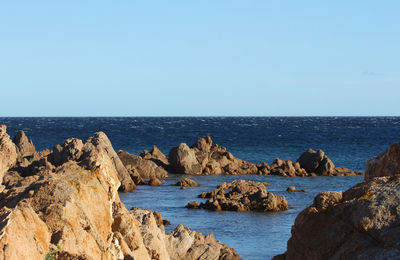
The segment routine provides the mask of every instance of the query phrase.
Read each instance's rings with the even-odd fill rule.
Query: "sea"
[[[116,151],[125,150],[133,154],[138,154],[145,149],[150,150],[155,144],[166,156],[171,148],[183,142],[191,145],[202,136],[211,136],[213,143],[223,146],[236,157],[255,163],[266,162],[270,165],[275,158],[296,161],[300,154],[310,148],[315,150],[320,149],[338,166],[345,167],[355,171],[364,171],[367,160],[388,149],[391,144],[400,141],[400,117],[59,117],[37,117],[33,118],[21,117],[0,117],[0,124],[6,124],[11,137],[20,129],[24,130],[35,146],[37,150],[50,149],[70,137],[76,137],[85,140],[97,131],[103,131],[108,135]],[[169,173],[169,177],[163,185],[158,187],[140,186],[133,192],[119,194],[128,209],[132,207],[147,208],[161,212],[164,218],[170,221],[171,225],[166,227],[167,232],[172,231],[179,223],[204,234],[213,233],[216,239],[236,250],[243,259],[269,259],[278,254],[285,252],[287,241],[291,234],[291,228],[297,215],[313,202],[313,198],[320,192],[345,190],[363,180],[363,176],[338,177],[303,177],[288,178],[276,176],[260,176],[256,175],[236,176],[221,175],[207,176],[189,176],[201,185],[183,190],[173,184],[185,176],[179,174]],[[289,210],[277,213],[233,212],[212,212],[204,210],[191,210],[184,208],[187,203],[194,200],[201,202],[197,195],[204,191],[212,190],[222,182],[229,182],[236,179],[241,179],[268,182],[267,190],[287,198],[289,205]],[[289,186],[294,186],[298,189],[307,189],[307,193],[290,193],[285,190]]]

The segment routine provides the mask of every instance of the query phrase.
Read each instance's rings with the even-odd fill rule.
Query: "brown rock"
[[[324,152],[321,150],[316,151],[316,152],[310,148],[300,156],[297,160],[297,162],[299,162],[301,168],[305,169],[308,173],[315,172],[319,166],[320,162],[324,159]]]
[[[85,142],[83,149],[82,148],[83,154],[83,160],[89,161],[91,160],[86,158],[95,157],[93,158],[100,157],[100,160],[105,160],[106,157],[110,158],[112,166],[116,169],[118,178],[121,183],[119,190],[123,192],[127,192],[132,190],[136,188],[136,186],[131,177],[129,173],[119,158],[117,154],[114,150],[110,141],[106,135],[102,132],[97,132]]]
[[[186,206],[186,208],[192,209],[196,209],[199,208],[199,204],[195,201],[190,201]]]
[[[28,140],[27,136],[26,136],[24,131],[20,130],[20,132],[19,130],[15,136],[14,135],[13,141],[16,146],[18,154],[21,157],[31,156],[34,155],[35,151],[35,148],[31,140]]]
[[[366,180],[370,179],[374,177],[385,176],[394,176],[400,173],[400,142],[391,145],[389,149],[382,153],[378,156],[371,159],[367,161],[366,168],[365,178]]]
[[[179,224],[174,231],[168,234],[167,239],[168,246],[168,250],[170,254],[171,259],[213,259],[240,260],[240,258],[236,252],[231,248],[227,246],[222,244],[214,238],[213,233],[205,236],[198,232],[190,230]]]
[[[154,162],[159,166],[163,167],[164,169],[168,171],[169,166],[169,162],[167,157],[159,150],[157,146],[153,145],[152,149],[150,152],[146,150],[142,151],[142,152],[140,155],[143,159],[150,160]]]
[[[193,180],[189,178],[183,178],[185,179],[181,180],[175,184],[177,185],[175,186],[188,187],[197,187],[200,185]]]
[[[149,181],[148,185],[153,186],[158,186],[162,185],[162,183],[159,179],[155,178],[151,178]]]
[[[308,192],[304,189],[297,190],[294,186],[289,186],[287,189],[288,192]]]
[[[222,183],[215,190],[200,194],[199,197],[204,198],[209,198],[206,202],[199,205],[200,208],[216,211],[217,210],[240,211],[258,211],[262,212],[273,211],[282,211],[288,209],[288,204],[285,197],[281,196],[275,195],[267,191],[264,183],[240,180],[236,180],[230,183]]]
[[[286,253],[273,259],[397,259],[400,254],[399,239],[400,229],[398,225],[400,221],[400,178],[392,177],[381,177],[368,180],[358,184],[345,192],[325,192],[320,194],[314,199],[314,203],[299,214],[292,229],[292,235],[288,242]]]
[[[172,148],[170,152],[168,157],[169,159],[170,165],[172,168],[176,173],[193,174],[201,174],[202,170],[202,168],[197,159],[195,155],[195,152],[184,143],[181,143],[178,147]]]
[[[146,178],[144,179],[153,178],[167,178],[168,176],[167,171],[162,167],[157,165],[154,161],[150,160],[144,159],[142,157],[131,154],[125,151],[124,151],[119,150],[118,155],[125,167],[132,172],[135,172],[139,174],[141,178]]]
[[[7,127],[5,126],[7,125],[0,125],[0,185],[1,183],[4,175],[8,170],[10,168],[15,165],[15,164],[17,160],[17,151],[16,147],[6,132]]]

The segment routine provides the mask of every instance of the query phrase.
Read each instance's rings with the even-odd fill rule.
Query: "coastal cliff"
[[[106,135],[102,132],[96,133],[85,142],[75,138],[67,139],[64,144],[58,145],[51,151],[36,152],[24,133],[19,133],[12,142],[6,131],[6,126],[0,126],[0,173],[3,181],[0,196],[0,255],[0,259],[44,259],[45,257],[57,259],[194,259],[202,257],[206,259],[239,259],[237,253],[231,248],[216,241],[212,234],[206,236],[179,225],[171,234],[166,234],[159,215],[147,210],[135,209],[127,210],[119,198],[118,191],[129,191],[135,188],[135,184],[128,171],[118,157]]]

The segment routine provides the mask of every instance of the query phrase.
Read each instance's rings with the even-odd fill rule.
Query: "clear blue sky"
[[[0,10],[0,116],[226,116],[391,115],[400,116],[400,1],[296,1],[210,1],[62,1],[1,1]]]

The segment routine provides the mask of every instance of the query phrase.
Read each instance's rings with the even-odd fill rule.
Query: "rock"
[[[119,199],[118,191],[121,184],[118,171],[119,166],[113,155],[111,145],[107,145],[105,135],[98,133],[83,144],[82,150],[79,141],[71,140],[54,154],[43,153],[39,161],[46,161],[49,167],[32,166],[32,175],[24,177],[16,169],[8,172],[5,176],[5,188],[0,194],[0,259],[43,259],[47,256],[59,259],[139,259],[143,260],[158,259],[176,259],[177,254],[188,260],[194,254],[201,253],[204,259],[228,259],[222,257],[238,256],[232,249],[208,237],[182,227],[173,235],[165,235],[164,227],[156,222],[154,215],[151,211],[139,209],[128,211]],[[190,241],[179,239],[184,237],[183,229],[190,236]],[[59,153],[67,157],[58,157]]]
[[[6,132],[7,126],[5,125],[0,125],[0,185],[2,181],[4,175],[8,170],[8,169],[15,165],[18,156],[16,147]]]
[[[288,192],[308,192],[304,189],[298,190],[293,186],[289,186],[287,189]]]
[[[14,135],[13,141],[16,146],[18,155],[20,157],[32,156],[35,152],[35,148],[31,140],[28,140],[27,136],[26,136],[24,131],[20,130],[20,132],[19,130],[15,136]]]
[[[316,197],[313,204],[298,215],[292,228],[292,235],[287,244],[287,251],[282,255],[276,257],[273,259],[397,259],[400,254],[399,240],[400,228],[398,224],[400,220],[400,177],[381,177],[368,180],[358,184],[345,192],[323,192]]]
[[[166,242],[166,237],[163,226],[160,227],[157,223],[154,215],[151,210],[144,210],[137,208],[135,208],[130,211],[136,218],[140,224],[140,232],[143,238],[143,242],[146,247],[147,251],[150,252],[152,259],[170,259],[170,255],[168,252],[168,245]]]
[[[374,177],[385,176],[394,176],[400,172],[400,142],[392,144],[389,149],[382,153],[378,156],[371,159],[367,161],[366,168],[365,179],[370,179]]]
[[[213,259],[240,260],[240,258],[236,252],[231,248],[227,246],[222,244],[214,238],[213,233],[205,236],[198,232],[189,229],[181,225],[178,225],[175,230],[167,235],[168,250],[169,250],[171,259]]]
[[[191,209],[195,209],[199,208],[199,204],[195,201],[191,201],[184,207]]]
[[[260,172],[256,165],[234,157],[231,153],[227,152],[226,148],[215,144],[213,146],[211,137],[206,136],[201,138],[194,144],[190,147],[183,143],[171,150],[169,156],[171,171],[187,174],[200,174],[204,175],[215,174],[256,174]]]
[[[119,150],[118,155],[124,165],[129,171],[133,172],[137,172],[141,178],[147,179],[150,178],[167,178],[168,176],[167,171],[162,167],[157,165],[154,161],[146,159],[143,159],[143,158],[139,156],[133,155],[125,151]]]
[[[264,183],[240,180],[236,180],[229,183],[223,183],[214,190],[212,191],[200,194],[199,197],[208,198],[207,202],[199,204],[199,208],[211,210],[215,211],[219,210],[238,211],[257,211],[261,212],[274,211],[274,212],[288,210],[288,204],[285,197],[272,194],[273,193],[267,191]]]
[[[102,132],[97,132],[85,142],[84,146],[82,150],[83,152],[83,156],[87,158],[95,156],[93,157],[99,156],[103,159],[106,157],[110,158],[112,166],[116,169],[118,177],[121,183],[119,190],[123,192],[127,192],[135,189],[136,186],[131,177],[129,173],[119,158],[117,154],[114,150],[110,141],[106,135]]]
[[[140,155],[143,159],[150,160],[154,162],[159,166],[163,167],[164,169],[168,171],[169,167],[169,162],[167,157],[159,150],[157,146],[153,145],[152,149],[149,153],[147,150],[142,151],[142,152]]]
[[[201,174],[202,170],[201,166],[198,161],[195,155],[195,152],[191,149],[185,143],[181,143],[178,147],[172,148],[170,152],[168,157],[169,159],[170,165],[174,170],[176,173],[191,174]]]
[[[324,158],[325,153],[321,150],[315,151],[310,148],[300,156],[297,160],[297,162],[299,162],[301,168],[305,169],[307,173],[316,172],[317,169],[320,163]]]
[[[148,185],[153,186],[158,186],[162,185],[162,183],[159,179],[155,178],[151,178],[149,181]]]
[[[308,176],[308,174],[305,170],[305,169],[301,168],[299,163],[298,162],[294,163],[290,160],[283,161],[278,158],[276,158],[273,163],[269,166],[269,174],[274,175],[278,175],[286,177],[293,177],[300,176],[305,177],[303,176]]]
[[[356,171],[352,171],[346,168],[342,167],[335,167],[335,166],[331,159],[328,158],[322,150],[315,151],[311,149],[309,149],[305,152],[298,158],[297,163],[299,163],[299,167],[304,171],[300,176],[315,176],[319,175],[328,176],[345,176],[362,175],[363,173]]]
[[[189,178],[183,178],[185,179],[181,180],[175,184],[177,185],[175,186],[188,187],[197,187],[200,185],[193,180]]]
[[[287,189],[287,191],[292,192],[296,191],[296,188],[293,186],[289,186]]]

